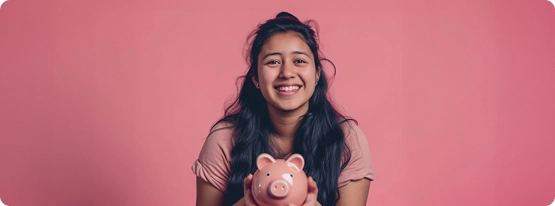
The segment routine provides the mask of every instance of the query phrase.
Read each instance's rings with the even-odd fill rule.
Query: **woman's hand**
[[[256,206],[256,203],[253,196],[252,195],[252,182],[253,176],[254,175],[250,174],[244,179],[244,201],[246,206]]]
[[[308,191],[306,199],[303,205],[301,206],[321,206],[321,205],[317,200],[318,192],[318,188],[316,183],[311,176],[308,179]],[[291,204],[290,206],[296,206]]]

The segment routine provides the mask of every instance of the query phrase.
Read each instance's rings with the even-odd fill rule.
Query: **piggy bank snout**
[[[290,188],[286,181],[284,180],[274,180],[269,186],[268,191],[270,195],[271,196],[275,198],[282,198],[288,195]]]

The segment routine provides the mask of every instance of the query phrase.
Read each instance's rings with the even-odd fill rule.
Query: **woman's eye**
[[[298,59],[297,61],[296,59],[294,63],[306,63],[306,61],[301,59]]]
[[[279,64],[279,62],[275,60],[270,60],[272,61],[269,61],[265,64]]]

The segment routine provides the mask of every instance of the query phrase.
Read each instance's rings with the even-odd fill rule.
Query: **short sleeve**
[[[351,158],[346,167],[341,173],[338,182],[338,186],[341,187],[347,185],[351,181],[359,180],[365,178],[370,180],[374,180],[374,172],[372,168],[372,164],[371,159],[369,146],[366,137],[357,125],[351,121],[347,121],[342,124],[342,127],[345,134],[345,142],[350,150],[351,154]]]
[[[193,164],[191,168],[194,174],[212,185],[217,189],[225,193],[230,173],[230,156],[233,145],[232,134],[232,128],[228,125],[220,123],[214,127],[206,139],[198,158]]]

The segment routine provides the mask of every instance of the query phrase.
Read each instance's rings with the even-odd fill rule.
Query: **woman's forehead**
[[[304,40],[301,35],[295,32],[288,32],[286,33],[279,33],[272,36],[265,42],[259,55],[259,57],[265,57],[269,53],[285,55],[288,54],[309,54],[309,56],[313,56],[309,46]]]

